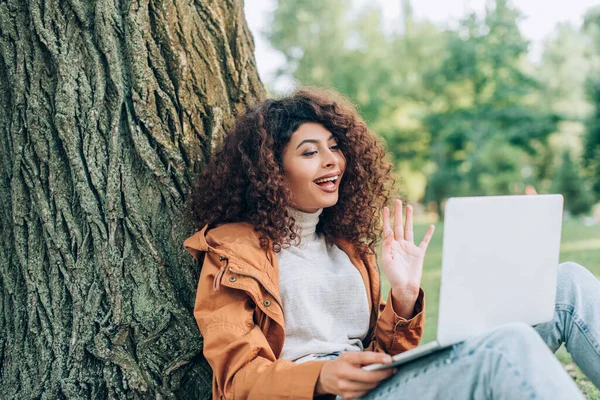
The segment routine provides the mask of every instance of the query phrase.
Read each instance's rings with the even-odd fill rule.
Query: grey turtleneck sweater
[[[323,236],[317,235],[316,228],[322,208],[315,213],[307,213],[294,209],[289,209],[290,214],[296,218],[296,231],[301,237],[300,244],[297,239],[290,247],[282,250],[277,254],[280,272],[280,289],[284,313],[286,334],[281,358],[298,362],[308,361],[316,356],[335,352],[356,351],[363,350],[362,341],[368,332],[369,322],[369,307],[365,285],[360,274],[347,255],[335,245],[327,245]]]

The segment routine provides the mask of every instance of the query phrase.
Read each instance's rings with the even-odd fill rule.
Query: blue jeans
[[[444,350],[399,367],[398,372],[363,397],[364,400],[385,399],[563,399],[569,400],[584,398],[574,382],[553,354],[563,342],[576,363],[596,387],[600,387],[600,281],[584,267],[574,263],[564,263],[558,267],[558,285],[555,311],[553,321],[532,327],[519,323],[508,324]]]

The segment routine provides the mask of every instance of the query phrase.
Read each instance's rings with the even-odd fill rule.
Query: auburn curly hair
[[[375,254],[375,247],[379,239],[381,210],[388,202],[395,181],[391,174],[392,164],[387,161],[384,147],[368,128],[352,104],[336,92],[319,88],[303,87],[290,96],[278,100],[267,99],[238,117],[233,126],[200,174],[192,193],[192,209],[198,228],[211,224],[220,224],[230,222],[250,222],[260,234],[260,246],[266,250],[271,246],[276,253],[296,238],[295,221],[287,212],[291,195],[284,176],[282,154],[293,133],[305,122],[321,123],[335,138],[340,150],[346,159],[346,168],[339,186],[339,196],[336,204],[323,210],[317,228],[318,233],[323,234],[328,244],[342,237],[352,243],[360,254]]]

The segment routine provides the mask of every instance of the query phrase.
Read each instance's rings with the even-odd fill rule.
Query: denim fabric
[[[539,325],[535,328],[554,353],[564,342],[566,348],[573,358],[575,362],[596,387],[600,388],[600,282],[593,274],[583,267],[575,263],[567,263],[559,265],[557,296],[554,319],[549,323]]]
[[[328,354],[324,355],[321,355],[315,356],[314,360],[331,360],[335,359],[341,355],[341,353],[339,352],[335,352],[333,353]]]
[[[574,360],[596,387],[600,387],[600,281],[584,267],[574,263],[564,263],[558,267],[558,286],[555,313],[552,321],[533,327],[519,323],[508,324],[444,350],[399,367],[398,372],[361,398],[365,400],[386,399],[511,399],[546,399],[571,400],[584,398],[573,381],[553,354],[563,342]]]

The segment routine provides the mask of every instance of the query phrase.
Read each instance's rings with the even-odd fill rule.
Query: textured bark
[[[210,394],[210,371],[201,353],[202,341],[191,313],[199,269],[182,248],[183,239],[193,232],[193,225],[184,210],[192,182],[234,115],[265,94],[256,72],[252,39],[244,19],[242,0],[0,0],[0,311],[0,399],[181,398],[207,398]]]

